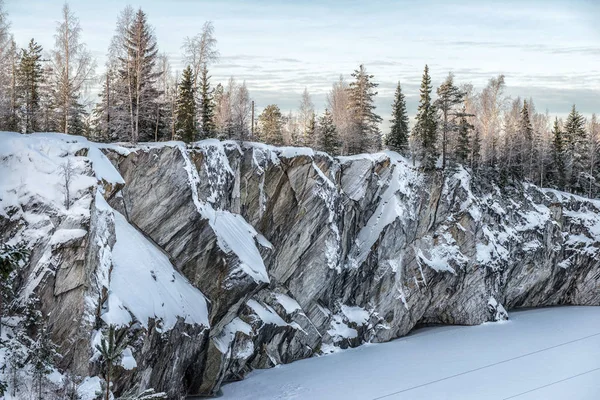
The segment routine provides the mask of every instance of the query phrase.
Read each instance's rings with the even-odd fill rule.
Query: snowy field
[[[321,357],[308,359],[266,370],[253,371],[245,380],[225,385],[222,399],[329,399],[392,399],[396,400],[467,399],[516,399],[521,400],[544,399],[600,400],[600,307],[558,307],[514,312],[510,313],[510,321],[470,327],[453,326],[422,329],[407,337],[383,344],[371,344]]]

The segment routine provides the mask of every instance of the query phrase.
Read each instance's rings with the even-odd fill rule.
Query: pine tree
[[[110,385],[113,374],[113,368],[119,365],[123,352],[128,345],[127,334],[127,329],[117,330],[114,325],[109,325],[108,337],[102,336],[101,343],[95,347],[99,352],[101,356],[104,376],[106,384],[105,400],[110,400]],[[189,67],[190,82],[192,82],[191,88],[193,91],[192,73]]]
[[[319,120],[319,138],[318,142],[319,146],[319,149],[331,155],[337,155],[340,145],[340,141],[335,124],[332,115],[327,108],[324,114]]]
[[[195,99],[193,87],[193,79],[192,70],[189,65],[183,72],[181,81],[179,85],[176,114],[177,121],[176,124],[176,128],[177,136],[187,143],[194,141],[196,135],[195,116]]]
[[[564,126],[564,135],[566,139],[566,177],[569,190],[576,193],[585,193],[585,189],[582,174],[587,172],[589,145],[585,127],[585,119],[576,109],[574,104]]]
[[[362,64],[352,74],[354,81],[350,83],[348,90],[349,104],[349,108],[352,121],[351,133],[347,138],[350,142],[348,145],[348,150],[350,154],[354,154],[372,151],[378,151],[381,147],[381,137],[379,128],[379,124],[383,119],[375,113],[374,97],[378,94],[374,89],[379,85],[372,82],[374,76],[368,74],[365,68]]]
[[[441,140],[442,154],[442,169],[445,168],[448,156],[448,143],[450,139],[450,135],[455,131],[457,125],[453,122],[454,118],[454,108],[461,103],[462,103],[464,95],[454,83],[454,77],[451,72],[446,79],[437,90],[438,99],[435,101],[437,111],[440,111],[442,118],[441,125],[442,136]]]
[[[462,111],[459,115],[458,134],[456,150],[456,157],[459,162],[464,165],[468,165],[467,164],[471,155],[471,148],[470,131],[474,128],[473,125],[468,122],[467,117],[473,114],[467,114],[465,105],[463,107]]]
[[[21,103],[23,107],[23,116],[22,120],[24,133],[29,133],[38,131],[38,114],[40,106],[40,85],[43,77],[42,60],[42,47],[32,39],[31,40],[27,49],[22,49],[18,73],[18,91]]]
[[[431,91],[432,89],[428,66],[426,65],[424,71],[420,91],[420,99],[416,119],[416,123],[412,133],[418,138],[420,149],[420,157],[424,170],[434,170],[438,155],[436,147],[437,135],[437,129],[436,110],[431,100]]]
[[[283,121],[281,111],[277,105],[272,104],[267,106],[259,116],[260,135],[263,142],[275,145],[283,145]]]
[[[202,68],[200,80],[200,100],[201,126],[202,138],[211,138],[216,136],[214,122],[214,111],[213,92],[210,87],[207,65]]]
[[[391,123],[392,123],[390,131],[385,138],[385,145],[392,150],[404,154],[408,151],[409,123],[406,107],[405,95],[402,93],[400,81],[398,82],[395,94],[395,99],[392,108],[392,116]]]
[[[559,190],[564,190],[565,182],[565,161],[564,159],[565,145],[563,137],[563,133],[560,128],[558,118],[556,118],[553,126],[552,135],[552,143],[551,148],[552,160],[553,162],[550,169],[550,179]]]

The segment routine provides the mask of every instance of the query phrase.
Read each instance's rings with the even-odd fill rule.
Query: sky
[[[418,91],[424,65],[429,65],[434,87],[438,86],[451,71],[457,83],[472,83],[477,90],[483,88],[489,79],[500,74],[505,74],[507,96],[533,98],[537,110],[560,116],[567,115],[573,103],[586,116],[600,112],[600,0],[493,1],[404,1],[382,0],[278,1],[272,0],[240,1],[155,0],[129,4],[143,9],[155,30],[160,50],[168,54],[175,70],[183,70],[181,46],[185,37],[200,33],[204,21],[213,21],[221,59],[211,67],[212,83],[225,82],[232,75],[239,81],[245,80],[258,111],[269,104],[277,104],[285,112],[298,109],[302,92],[307,87],[317,110],[325,109],[327,93],[341,74],[348,80],[354,69],[363,63],[378,85],[377,112],[389,121],[395,86],[399,80],[407,97],[408,114],[414,117],[418,102]],[[5,0],[15,39],[22,48],[33,37],[48,50],[53,46],[53,37],[63,0]],[[97,74],[103,71],[109,42],[114,33],[117,16],[127,3],[114,0],[73,0],[68,3],[80,20],[83,40],[98,59]]]

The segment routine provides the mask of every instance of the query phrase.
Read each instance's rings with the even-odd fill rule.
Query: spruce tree
[[[587,172],[589,145],[585,127],[585,119],[576,109],[574,104],[564,126],[564,135],[566,139],[566,177],[569,190],[576,193],[585,193],[585,185],[582,179],[582,175]]]
[[[267,106],[259,116],[260,134],[261,140],[268,144],[279,145],[283,145],[283,120],[281,112],[277,105],[272,104]]]
[[[385,145],[391,150],[398,152],[405,155],[408,149],[409,127],[409,122],[406,107],[405,97],[402,91],[400,82],[398,82],[395,94],[395,99],[392,108],[392,116],[391,123],[392,123],[390,131],[385,138]]]
[[[324,114],[319,120],[319,149],[331,155],[337,155],[341,143],[340,142],[336,127],[334,123],[333,117],[327,108]]]
[[[518,160],[517,178],[522,179],[526,177],[531,179],[531,172],[533,168],[533,161],[534,157],[533,152],[533,130],[531,122],[527,100],[524,100],[519,123],[519,128],[521,148],[520,148]]]
[[[176,132],[178,137],[187,143],[194,141],[196,135],[195,116],[195,101],[193,85],[193,76],[191,67],[189,66],[184,69],[179,87],[176,110]]]
[[[213,90],[211,90],[210,86],[207,66],[205,64],[201,71],[200,82],[200,100],[199,104],[201,116],[201,130],[203,138],[210,138],[215,137],[214,113]]]
[[[379,129],[379,124],[383,119],[375,113],[374,99],[377,94],[375,88],[379,85],[371,81],[374,76],[368,74],[364,66],[360,65],[352,74],[354,81],[350,83],[348,90],[349,104],[348,105],[353,125],[351,129],[351,133],[346,140],[350,141],[348,148],[350,154],[355,154],[370,151],[376,151],[380,149],[381,145],[381,137]]]
[[[43,78],[42,59],[42,47],[31,38],[27,49],[22,49],[18,74],[18,92],[20,96],[20,102],[23,106],[23,127],[22,132],[27,133],[38,131],[38,114],[40,107],[40,86]]]
[[[463,165],[467,165],[471,154],[470,132],[474,127],[468,121],[466,116],[471,116],[466,113],[466,108],[464,105],[462,111],[459,115],[458,134],[456,150],[456,155],[458,162],[462,163]]]
[[[413,132],[417,138],[420,146],[420,158],[422,166],[425,170],[434,170],[438,155],[436,146],[437,136],[437,127],[436,110],[431,100],[431,93],[432,87],[427,64],[424,70],[420,91],[420,99],[416,119],[416,123]]]
[[[565,161],[564,159],[565,145],[563,137],[563,133],[560,128],[558,118],[556,118],[553,126],[552,135],[552,142],[551,147],[552,161],[553,163],[550,168],[550,178],[556,188],[564,191],[565,179]]]
[[[156,108],[155,102],[159,94],[156,88],[156,82],[161,74],[154,69],[158,51],[156,39],[143,11],[139,8],[131,24],[126,28],[123,42],[124,57],[120,57],[120,75],[126,87],[126,99],[123,103],[127,104],[130,120],[131,142],[136,143],[140,140],[149,140],[154,137],[155,118]],[[140,132],[147,132],[144,136],[140,138]]]

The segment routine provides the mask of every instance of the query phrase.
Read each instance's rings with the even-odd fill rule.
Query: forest
[[[409,118],[401,82],[397,84],[389,129],[381,131],[383,119],[376,111],[377,81],[361,64],[346,78],[342,75],[332,86],[323,107],[316,107],[307,88],[298,98],[298,111],[285,113],[275,104],[257,104],[260,114],[254,115],[254,104],[248,86],[232,77],[225,83],[212,83],[210,69],[219,59],[215,30],[212,22],[205,22],[197,36],[183,38],[181,49],[186,66],[181,72],[174,71],[168,56],[160,51],[153,27],[144,11],[127,6],[119,13],[104,68],[99,68],[90,50],[82,41],[82,28],[77,17],[67,3],[62,7],[54,35],[55,43],[52,49],[43,49],[33,37],[25,48],[18,48],[12,35],[9,16],[0,0],[0,130],[25,133],[54,132],[84,136],[98,142],[195,141],[209,138],[262,142],[279,146],[305,146],[334,155],[348,155],[389,149],[408,157],[425,171],[454,169],[459,164],[499,182],[526,181],[542,187],[550,187],[593,198],[600,196],[600,123],[595,114],[586,119],[574,105],[565,119],[551,116],[548,111],[538,111],[532,98],[511,98],[505,94],[505,76],[490,77],[486,86],[479,90],[467,82],[457,82],[451,71],[439,87],[433,88],[428,66],[424,65],[417,116]],[[91,102],[85,95],[92,87],[99,93]]]

